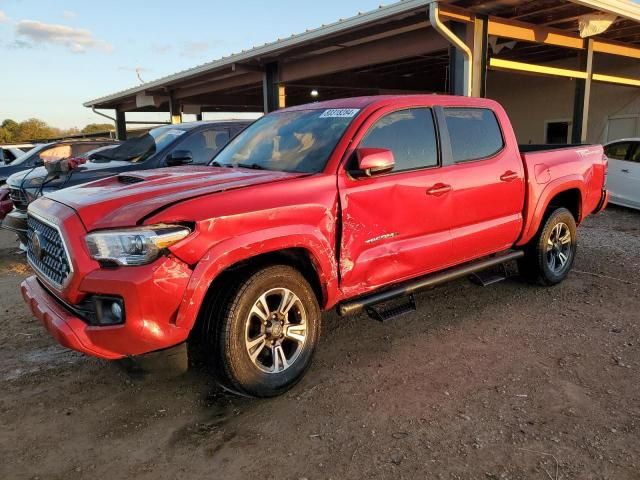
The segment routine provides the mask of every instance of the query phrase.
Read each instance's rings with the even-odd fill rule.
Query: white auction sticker
[[[357,115],[360,110],[358,109],[328,109],[321,114],[319,118],[352,118]]]

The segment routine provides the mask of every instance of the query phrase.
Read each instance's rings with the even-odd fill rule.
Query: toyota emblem
[[[37,259],[42,260],[45,253],[43,247],[43,242],[40,234],[38,231],[34,231],[31,235],[32,250],[33,254]]]

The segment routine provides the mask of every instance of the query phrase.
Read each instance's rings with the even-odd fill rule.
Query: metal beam
[[[488,17],[478,15],[475,20],[474,24],[473,55],[473,83],[472,87],[473,95],[478,97],[485,98],[487,89],[487,73],[489,56],[488,39]]]
[[[246,85],[259,84],[262,79],[262,73],[252,72],[250,73],[242,74],[220,80],[218,79],[192,87],[179,89],[175,91],[175,99],[183,99],[200,95],[217,92]]]
[[[585,70],[586,75],[586,79],[576,79],[572,131],[572,143],[586,143],[587,137],[588,124],[592,78],[593,74],[593,40],[588,40],[587,52],[581,52],[581,68]]]
[[[352,70],[371,65],[385,63],[426,54],[446,49],[448,44],[434,29],[425,28],[401,34],[397,36],[350,47],[305,59],[280,64],[280,81],[286,84],[323,75]]]
[[[181,107],[180,103],[178,99],[174,97],[173,92],[171,92],[169,101],[170,111],[170,118],[172,124],[177,124],[182,123],[182,118]]]
[[[126,126],[126,114],[124,111],[116,110],[116,138],[122,141],[126,140],[127,135]]]
[[[495,58],[491,58],[489,62],[490,69],[499,70],[516,71],[528,73],[551,76],[556,76],[568,78],[573,78],[586,79],[587,74],[583,71],[552,67],[525,63]]]

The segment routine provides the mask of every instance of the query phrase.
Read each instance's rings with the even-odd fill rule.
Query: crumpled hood
[[[135,226],[145,217],[168,206],[184,200],[227,190],[240,188],[299,177],[307,174],[243,169],[239,168],[191,167],[173,167],[143,171],[126,172],[113,177],[50,193],[45,196],[76,210],[88,231],[104,228]]]

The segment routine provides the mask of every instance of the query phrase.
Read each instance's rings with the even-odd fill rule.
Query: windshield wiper
[[[220,162],[214,161],[209,164],[211,166],[225,168],[233,168],[233,165],[225,164],[221,164]]]
[[[261,165],[257,164],[258,163],[255,163],[251,164],[237,164],[237,167],[249,169],[260,170],[267,170],[266,168]]]

